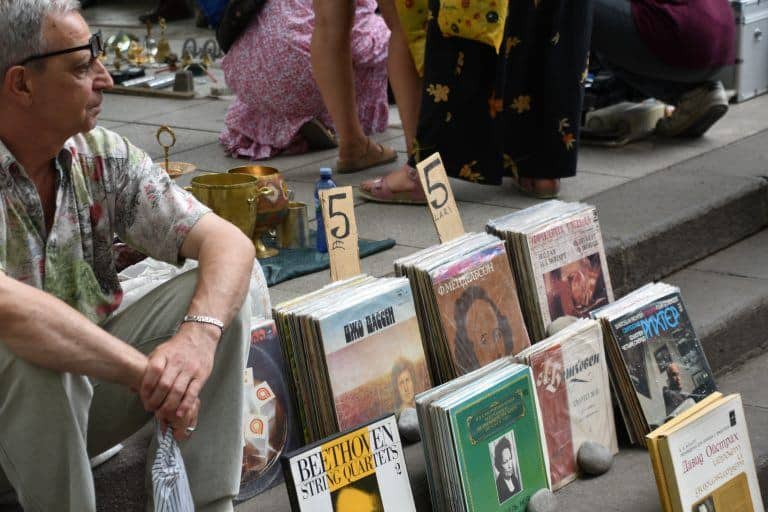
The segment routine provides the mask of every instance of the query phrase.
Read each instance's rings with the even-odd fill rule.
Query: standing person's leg
[[[15,491],[19,501],[26,512],[46,512],[54,510],[64,512],[92,512],[96,511],[93,480],[86,447],[86,432],[92,388],[87,377],[59,373],[38,367],[18,358],[0,340],[0,481],[7,479]],[[0,488],[0,494],[8,490]]]
[[[389,161],[396,157],[394,151],[374,143],[365,135],[359,121],[353,73],[351,49],[351,30],[355,12],[355,0],[313,0],[313,7],[315,15],[315,26],[311,43],[311,59],[313,74],[338,133],[339,153],[339,172],[350,172]]]
[[[409,157],[414,153],[413,145],[416,136],[422,93],[422,80],[419,76],[408,45],[408,41],[400,20],[394,0],[378,0],[382,16],[391,32],[388,61],[389,80],[397,103],[406,142],[406,147]],[[364,197],[374,200],[392,200],[403,199],[419,202],[424,198],[413,168],[407,163],[399,169],[385,176],[362,182],[360,187]]]
[[[200,395],[201,405],[196,432],[180,445],[197,511],[215,512],[232,510],[232,500],[239,490],[242,450],[242,377],[246,354],[250,313],[250,306],[247,301],[223,335],[217,348],[213,370]],[[108,322],[105,329],[147,354],[175,333],[179,322],[187,311],[197,280],[197,271],[193,270],[180,275],[157,288]],[[121,386],[103,382],[94,382],[94,393],[89,426],[88,446],[91,453],[98,453],[120,441],[135,431],[149,419],[137,394]],[[154,437],[148,452],[147,473],[151,468],[156,448]],[[147,510],[152,510],[151,499]]]
[[[421,94],[422,81],[419,76],[408,46],[407,38],[400,22],[394,0],[379,0],[378,2],[382,16],[391,32],[387,65],[389,74],[389,79],[396,101],[403,127],[407,151],[409,155],[413,154],[413,142],[416,136],[416,128],[418,123]]]

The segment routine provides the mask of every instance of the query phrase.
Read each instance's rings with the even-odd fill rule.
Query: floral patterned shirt
[[[42,204],[34,184],[6,146],[0,140],[0,271],[17,280],[52,294],[79,311],[94,322],[101,323],[119,306],[123,296],[113,259],[112,246],[115,235],[140,252],[170,263],[182,263],[178,252],[186,236],[198,220],[210,210],[199,202],[189,193],[174,184],[161,168],[154,166],[148,155],[114,132],[98,127],[88,133],[76,135],[67,141],[55,160],[57,176],[56,209],[50,233],[46,229]]]

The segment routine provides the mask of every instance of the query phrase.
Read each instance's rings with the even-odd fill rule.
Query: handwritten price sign
[[[319,191],[330,261],[331,280],[336,281],[356,276],[361,273],[358,243],[358,233],[355,219],[352,187],[348,186]]]
[[[428,203],[440,240],[444,243],[464,234],[464,229],[445,169],[438,153],[434,154],[416,165],[422,186],[426,193]]]

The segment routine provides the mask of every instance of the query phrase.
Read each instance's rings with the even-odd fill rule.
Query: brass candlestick
[[[176,137],[174,132],[169,126],[165,125],[161,125],[156,133],[156,138],[159,144],[163,149],[164,153],[164,157],[165,167],[166,173],[169,173],[169,149],[176,144]],[[164,132],[170,135],[171,139],[170,143],[166,144],[162,141],[161,136]]]
[[[155,57],[158,62],[165,63],[168,57],[171,53],[170,43],[165,34],[166,28],[166,21],[163,17],[159,18],[160,34],[160,38],[157,43],[157,52]]]

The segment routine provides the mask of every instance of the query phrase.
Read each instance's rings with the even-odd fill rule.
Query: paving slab
[[[691,270],[724,274],[731,276],[753,278],[768,280],[768,229],[759,233],[740,242],[729,248],[715,254],[691,266]]]
[[[400,244],[416,248],[425,248],[439,242],[432,218],[427,208],[422,205],[399,205],[395,208],[391,205],[375,203],[366,203],[356,208],[356,214],[360,236],[373,239],[393,238]],[[487,221],[510,212],[509,208],[472,203],[466,203],[458,201],[458,205],[465,231],[484,231]]]
[[[99,119],[124,122],[131,122],[158,115],[166,115],[176,111],[187,109],[195,109],[216,100],[206,98],[200,99],[172,99],[111,94],[105,93],[101,113]]]
[[[113,128],[114,131],[127,138],[131,143],[145,151],[158,163],[162,162],[163,149],[156,140],[156,133],[161,124],[137,123],[126,123]],[[217,142],[217,134],[201,131],[178,128],[173,128],[176,138],[176,143],[168,152],[174,161],[177,155],[191,149],[205,145],[209,145]]]
[[[185,108],[166,113],[161,113],[140,118],[142,122],[146,123],[165,124],[175,128],[185,128],[195,130],[204,130],[215,134],[214,140],[218,140],[218,134],[223,128],[229,102],[224,100],[212,100],[202,104],[196,105],[192,108]]]

